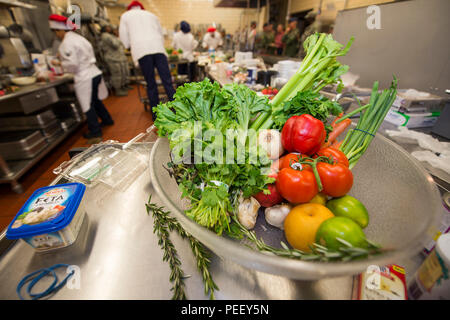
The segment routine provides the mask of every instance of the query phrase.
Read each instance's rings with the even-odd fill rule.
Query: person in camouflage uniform
[[[316,13],[311,11],[305,16],[305,20],[312,21],[305,29],[303,33],[300,38],[301,47],[300,50],[300,57],[303,58],[306,54],[305,50],[304,52],[303,44],[306,39],[307,38],[311,35],[317,32],[320,32],[321,26],[320,20],[318,18],[317,20],[317,15]]]
[[[282,39],[282,40],[285,45],[285,50],[284,54],[289,57],[296,57],[298,54],[300,46],[300,33],[298,28],[297,27],[298,22],[297,18],[290,18],[289,21],[288,27],[286,30],[285,34]]]
[[[273,30],[273,24],[271,23],[265,23],[263,27],[263,33],[262,33],[260,46],[263,53],[272,54],[276,53],[275,52],[275,48],[273,44],[275,39],[275,34]]]
[[[124,96],[128,95],[127,87],[128,73],[128,63],[125,64],[126,58],[124,50],[124,47],[119,38],[115,37],[112,33],[112,29],[110,25],[106,25],[102,27],[100,46],[102,50],[104,59],[107,66],[109,70],[111,84],[114,89],[115,94],[118,96]]]
[[[129,60],[126,54],[125,55],[126,49],[124,45],[123,45],[122,41],[119,41],[120,47],[120,48],[119,52],[123,52],[123,55],[121,55],[121,61],[123,65],[123,70],[125,70],[125,77],[126,79],[124,88],[128,90],[134,89],[133,88],[130,84],[129,78],[130,76],[130,65]],[[120,40],[119,38],[118,31],[118,26],[112,24],[111,29],[111,34]]]

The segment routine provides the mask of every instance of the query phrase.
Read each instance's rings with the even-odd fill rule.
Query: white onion
[[[282,145],[281,138],[281,134],[279,131],[272,129],[264,129],[259,132],[258,137],[258,145],[264,149],[267,153],[268,158],[272,160],[277,159],[284,153],[284,149]]]

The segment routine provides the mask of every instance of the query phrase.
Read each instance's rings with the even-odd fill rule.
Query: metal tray
[[[54,122],[58,120],[52,110],[48,110],[37,114],[29,116],[9,117],[4,117],[0,118],[0,131],[4,132],[15,131],[19,131],[35,129],[42,129],[54,124]]]
[[[60,121],[55,119],[54,121],[44,128],[43,128],[40,130],[43,135],[47,140],[48,141],[50,141],[56,137],[61,132],[63,132]]]
[[[41,132],[37,131],[25,131],[23,132],[9,132],[1,135],[0,140],[0,155],[6,160],[14,160],[29,159],[35,156],[45,148],[48,144]]]
[[[76,120],[72,118],[61,119],[61,127],[64,131],[68,131],[76,122]]]

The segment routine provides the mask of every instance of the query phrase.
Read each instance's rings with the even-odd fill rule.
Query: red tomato
[[[341,151],[333,147],[326,147],[328,148],[323,148],[317,152],[317,155],[320,156],[331,157],[333,158],[335,163],[340,163],[346,166],[347,167],[349,167],[349,163],[348,159],[345,154]]]
[[[270,96],[273,92],[272,88],[270,87],[266,90],[268,90],[268,93]]]
[[[306,203],[310,201],[318,192],[318,188],[316,180],[314,174],[312,170],[309,166],[304,166],[302,170],[297,170],[290,168],[284,168],[278,173],[278,177],[276,181],[276,188],[283,198],[294,204],[302,203]]]
[[[282,196],[279,193],[276,188],[275,184],[269,184],[268,187],[269,192],[270,190],[270,194],[265,194],[262,191],[257,194],[253,196],[259,203],[261,206],[266,207],[271,207],[282,202],[283,200]]]
[[[275,95],[278,93],[278,89],[274,88],[272,92],[273,92],[274,96]]]
[[[294,163],[298,163],[302,156],[301,154],[295,153],[290,153],[286,155],[279,159],[279,170],[290,167]]]
[[[308,155],[314,154],[319,151],[321,146],[324,142],[326,137],[326,131],[323,122],[315,118],[308,114],[302,114],[304,115],[290,117],[284,125],[281,134],[283,148],[289,152],[297,152]]]
[[[323,188],[322,192],[332,197],[340,197],[345,195],[349,192],[352,187],[353,183],[353,175],[350,169],[343,164],[339,163],[335,164],[331,164],[324,162],[319,162],[317,165],[317,169]]]

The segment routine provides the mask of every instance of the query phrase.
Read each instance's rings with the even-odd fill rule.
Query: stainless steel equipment
[[[48,142],[52,141],[60,135],[63,131],[60,120],[55,119],[45,127],[41,128],[41,132]]]
[[[33,113],[59,101],[58,94],[53,84],[40,84],[36,83],[9,95],[0,98],[0,114],[20,113],[29,114]]]
[[[99,184],[93,188],[87,188],[85,195],[87,208],[88,226],[73,245],[58,252],[45,254],[37,254],[23,241],[7,240],[1,232],[0,235],[0,299],[17,299],[16,286],[23,277],[33,271],[63,262],[80,268],[80,289],[63,287],[49,299],[169,299],[172,295],[168,263],[162,260],[162,252],[158,245],[158,237],[153,233],[153,216],[147,214],[145,205],[151,193],[151,202],[161,205],[166,205],[153,187],[149,168],[139,176],[126,192],[116,191],[104,185]],[[247,268],[235,263],[226,256],[218,256],[212,253],[210,272],[219,289],[215,294],[216,299],[253,299],[257,300],[300,299],[351,299],[353,277],[349,276],[322,279],[315,281],[299,281],[258,271],[253,268]],[[186,292],[189,299],[209,299],[204,293],[204,287],[188,242],[177,236],[170,237],[178,251],[183,270],[189,275],[186,285]],[[401,259],[394,261],[406,269],[407,282],[409,276],[414,274],[423,261],[422,256],[418,255],[407,259]],[[60,175],[50,185],[71,182]],[[149,161],[151,146],[142,145],[143,151]],[[64,275],[65,270],[61,269],[59,274]]]
[[[12,160],[29,159],[34,157],[42,151],[47,146],[47,142],[41,132],[37,131],[27,131],[23,132],[15,132],[3,133],[0,138],[0,155],[6,160]]]
[[[0,66],[6,67],[27,68],[32,67],[32,62],[29,54],[23,42],[20,38],[11,38],[0,38]]]
[[[11,117],[0,117],[0,132],[21,131],[33,129],[44,129],[48,127],[53,124],[56,119],[55,113],[51,110],[47,110],[34,115]]]

